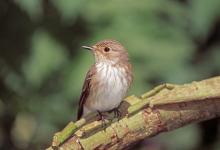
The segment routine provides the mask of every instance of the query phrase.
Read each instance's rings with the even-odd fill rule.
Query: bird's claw
[[[119,109],[118,108],[114,108],[116,109],[113,109],[114,113],[114,117],[118,118],[119,121],[119,117],[120,119],[122,115]]]
[[[98,119],[101,120],[102,124],[102,128],[106,128],[107,126],[106,120],[107,116],[103,114],[99,111],[97,111],[100,118]]]

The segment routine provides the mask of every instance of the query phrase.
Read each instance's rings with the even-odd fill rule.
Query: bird
[[[78,120],[88,114],[92,112],[96,111],[100,114],[103,112],[110,111],[118,108],[120,104],[125,97],[131,85],[133,78],[132,69],[132,65],[130,64],[127,51],[121,43],[115,40],[109,39],[97,42],[94,46],[81,46],[84,48],[91,51],[95,59],[95,63],[91,67],[87,73],[84,82],[82,90],[80,97],[77,118]]]

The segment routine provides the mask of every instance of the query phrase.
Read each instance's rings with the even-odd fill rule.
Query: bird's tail
[[[83,108],[79,108],[77,114],[77,120],[78,120],[82,117],[83,113]]]
[[[78,108],[77,120],[81,119],[82,117],[92,112],[91,110],[84,106],[83,108],[79,109]]]

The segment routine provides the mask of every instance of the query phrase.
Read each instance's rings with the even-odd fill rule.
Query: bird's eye
[[[105,47],[104,50],[105,52],[109,52],[110,50],[110,48],[109,47]]]

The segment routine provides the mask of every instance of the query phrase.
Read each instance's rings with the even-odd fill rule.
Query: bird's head
[[[81,46],[84,48],[92,51],[95,57],[95,59],[96,63],[101,62],[108,62],[113,63],[128,62],[128,56],[127,51],[118,41],[114,40],[102,40],[104,41],[97,42],[95,45],[91,46]]]

